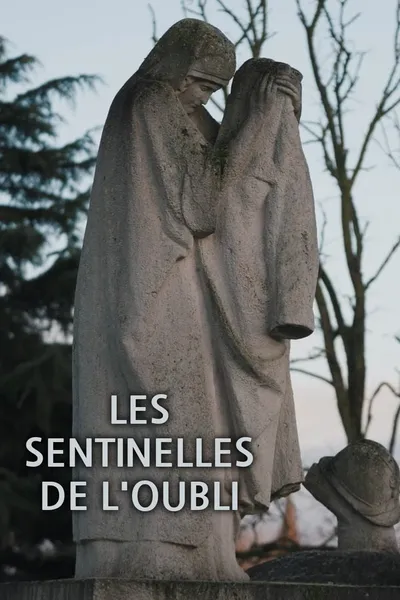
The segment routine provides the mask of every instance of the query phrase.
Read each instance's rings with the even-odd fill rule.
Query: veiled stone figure
[[[315,252],[312,195],[291,100],[300,89],[278,73],[269,89],[261,88],[249,114],[241,93],[250,94],[254,82],[239,75],[215,150],[218,126],[202,105],[216,89],[228,83],[235,71],[234,45],[218,30],[200,21],[184,19],[164,35],[137,72],[118,93],[110,109],[101,141],[77,283],[75,306],[73,361],[74,387],[74,436],[78,438],[134,438],[139,445],[144,438],[184,438],[186,461],[194,461],[196,437],[203,440],[203,460],[212,459],[215,437],[254,437],[256,462],[241,478],[240,512],[269,507],[271,495],[283,495],[297,488],[302,478],[288,368],[288,345],[282,338],[299,337],[310,333],[313,327],[311,305],[315,282]],[[133,509],[128,493],[121,491],[121,481],[132,485],[139,480],[168,481],[175,489],[179,481],[222,482],[223,504],[230,501],[231,482],[240,476],[232,469],[142,467],[139,462],[129,468],[116,467],[113,455],[108,468],[101,467],[96,457],[92,469],[75,468],[74,479],[87,481],[88,511],[74,513],[74,537],[77,544],[76,577],[135,577],[165,579],[238,580],[248,578],[236,563],[234,543],[240,517],[239,512],[191,511],[167,512],[162,506],[146,514]],[[145,394],[149,399],[156,393],[168,394],[169,421],[162,425],[110,425],[110,394],[119,396],[119,418],[128,418],[130,394]],[[254,205],[277,206],[264,216],[265,232],[253,229],[256,216]],[[119,506],[119,511],[102,512],[102,481],[110,482],[110,502]],[[234,268],[220,251],[232,233],[231,251],[240,259]],[[298,148],[294,162],[275,150],[274,142]],[[252,278],[253,291],[247,289],[242,265],[247,262]],[[239,105],[246,117],[237,129],[232,120]],[[295,238],[293,253],[285,245],[286,234]],[[249,300],[250,322],[240,316]],[[220,176],[226,149],[225,179]],[[305,211],[302,222],[293,206]],[[239,312],[232,317],[230,310],[234,304]],[[298,267],[298,280],[293,279],[293,269]],[[244,218],[235,219],[236,207]],[[283,174],[288,167],[293,177]],[[289,143],[284,139],[289,127]]]
[[[217,125],[202,106],[213,91],[229,82],[235,71],[235,47],[218,29],[197,20],[183,20],[171,28],[161,39],[136,73],[120,90],[110,108],[100,146],[76,289],[73,356],[74,390],[73,430],[75,438],[132,437],[139,443],[144,438],[184,438],[187,449],[186,461],[193,455],[195,437],[204,439],[205,454],[210,454],[214,438],[218,436],[218,419],[221,409],[214,379],[219,378],[212,361],[212,343],[194,239],[212,233],[215,227],[215,208],[219,187],[219,165],[210,159],[208,141],[216,138]],[[74,537],[77,544],[77,577],[101,576],[207,579],[238,579],[246,577],[235,561],[234,542],[237,524],[233,513],[185,510],[175,513],[157,509],[148,514],[135,511],[126,492],[121,492],[121,482],[152,481],[209,481],[211,469],[147,469],[137,465],[131,469],[101,468],[95,460],[92,469],[76,468],[74,478],[87,481],[88,511],[73,513]],[[110,421],[110,394],[116,394],[120,402],[120,418],[128,416],[129,394],[153,394],[167,392],[170,418],[164,426],[111,426]],[[110,481],[111,503],[119,505],[119,511],[103,513],[100,499],[102,481]]]
[[[314,328],[313,304],[318,272],[318,250],[313,193],[308,169],[302,148],[297,120],[290,98],[279,89],[278,82],[283,77],[300,92],[301,74],[287,65],[266,59],[259,59],[246,62],[236,73],[215,150],[224,159],[224,180],[218,204],[215,234],[198,241],[202,263],[210,293],[210,311],[214,316],[214,355],[219,367],[220,396],[226,401],[225,416],[227,429],[232,437],[247,435],[253,439],[254,464],[250,468],[239,471],[241,512],[245,513],[268,509],[271,499],[279,498],[299,489],[303,477],[289,368],[290,340],[302,338],[311,334]],[[241,141],[240,152],[236,151],[238,137]]]

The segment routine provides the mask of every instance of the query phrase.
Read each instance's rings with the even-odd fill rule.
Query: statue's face
[[[198,107],[207,103],[213,93],[217,91],[220,87],[215,83],[200,79],[188,76],[185,79],[181,88],[177,91],[178,97],[188,115],[192,114]]]

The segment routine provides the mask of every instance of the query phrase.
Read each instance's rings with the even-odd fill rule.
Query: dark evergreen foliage
[[[34,87],[33,77],[39,64],[36,58],[25,54],[10,58],[5,38],[0,38],[0,549],[8,546],[13,538],[20,544],[36,542],[45,537],[67,541],[71,538],[69,510],[41,513],[40,484],[41,478],[57,480],[67,486],[70,475],[69,469],[28,469],[25,465],[26,456],[25,443],[30,436],[69,437],[71,425],[71,349],[69,335],[71,331],[73,298],[81,238],[80,234],[88,202],[90,178],[95,163],[95,142],[91,133],[62,146],[57,145],[58,129],[63,120],[55,108],[63,99],[73,104],[79,91],[94,88],[100,78],[86,75],[56,79]]]

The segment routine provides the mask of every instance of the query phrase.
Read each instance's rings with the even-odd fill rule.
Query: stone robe
[[[73,352],[73,435],[78,438],[133,438],[138,442],[146,437],[184,438],[187,449],[186,459],[191,460],[195,438],[204,438],[206,454],[210,455],[214,438],[220,434],[221,408],[212,348],[211,331],[195,239],[212,233],[215,227],[215,209],[220,179],[219,166],[210,159],[210,146],[186,114],[174,91],[194,63],[205,56],[204,65],[214,75],[232,77],[234,67],[234,47],[217,29],[200,22],[185,20],[183,27],[175,27],[173,35],[166,34],[139,70],[118,93],[108,115],[100,146],[76,289]],[[198,546],[211,536],[212,512],[166,512],[164,508],[141,514],[134,510],[127,493],[121,491],[121,482],[132,484],[139,480],[168,481],[172,484],[189,480],[206,481],[210,479],[210,469],[151,469],[137,464],[132,468],[100,467],[97,456],[91,469],[75,468],[74,479],[87,481],[88,511],[73,513],[74,538],[77,542],[98,540],[170,542]],[[170,417],[166,425],[110,425],[110,396],[116,393],[121,407],[120,418],[128,415],[129,394],[142,394],[151,398],[152,394],[167,393]],[[102,481],[110,482],[111,502],[120,506],[117,512],[103,512],[100,500]],[[232,556],[234,561],[233,539],[231,535]]]
[[[290,98],[278,90],[272,83],[280,69],[287,75],[288,65],[262,59],[247,63],[237,72],[217,143],[217,149],[226,154],[225,180],[218,204],[216,232],[198,242],[210,295],[210,303],[215,318],[214,335],[217,362],[232,436],[250,436],[253,440],[254,463],[250,469],[239,470],[242,512],[247,513],[268,508],[271,498],[281,497],[299,489],[303,476],[289,367],[290,340],[309,336],[314,328],[313,304],[318,272],[318,251],[313,192],[308,169],[301,144],[298,125]],[[246,116],[252,95],[258,89],[259,78],[268,76],[271,84],[263,114]],[[289,70],[296,85],[300,86],[299,73]]]

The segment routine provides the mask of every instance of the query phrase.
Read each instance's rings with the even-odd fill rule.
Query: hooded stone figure
[[[227,426],[232,437],[251,436],[254,461],[251,468],[238,470],[240,505],[243,513],[267,510],[272,499],[285,496],[299,489],[303,476],[289,367],[290,340],[309,336],[314,328],[313,304],[318,274],[318,254],[313,192],[308,169],[301,144],[297,119],[290,99],[278,89],[277,81],[284,73],[294,87],[301,88],[301,74],[287,65],[266,59],[249,60],[240,68],[235,76],[215,148],[224,163],[224,180],[217,209],[215,234],[198,241],[203,271],[210,291],[209,299],[210,309],[214,316],[214,353],[220,369],[221,396],[228,399],[227,416],[230,422]],[[232,145],[237,143],[238,135],[241,139],[242,152],[232,152]]]
[[[204,440],[204,455],[211,455],[214,438],[220,435],[219,423],[225,408],[221,406],[204,290],[198,261],[196,240],[213,232],[215,225],[215,209],[220,179],[219,163],[210,159],[208,139],[216,138],[216,124],[202,107],[193,105],[190,116],[178,98],[187,80],[208,83],[212,90],[228,83],[235,71],[235,47],[219,30],[200,21],[186,19],[176,24],[163,36],[134,76],[125,84],[114,99],[106,121],[100,145],[77,282],[75,301],[73,356],[73,436],[82,441],[86,438],[134,438],[139,447],[145,438],[184,438],[186,448],[185,460],[193,459],[195,438]],[[111,451],[109,467],[101,467],[98,455],[94,457],[92,468],[76,467],[73,479],[87,482],[87,511],[73,513],[74,538],[77,543],[76,577],[137,577],[199,579],[238,579],[246,577],[236,563],[234,544],[236,522],[233,513],[182,510],[168,513],[162,506],[148,513],[135,510],[122,482],[132,485],[139,480],[166,481],[176,487],[179,481],[209,481],[210,469],[154,468],[154,453],[151,467],[144,468],[138,459],[131,468],[117,467]],[[118,395],[119,419],[129,419],[130,394],[147,395],[146,411],[147,425],[111,425],[110,395]],[[167,394],[168,421],[162,425],[153,425],[150,398],[159,393]],[[114,511],[102,510],[102,482],[109,482],[110,504],[120,507]]]

